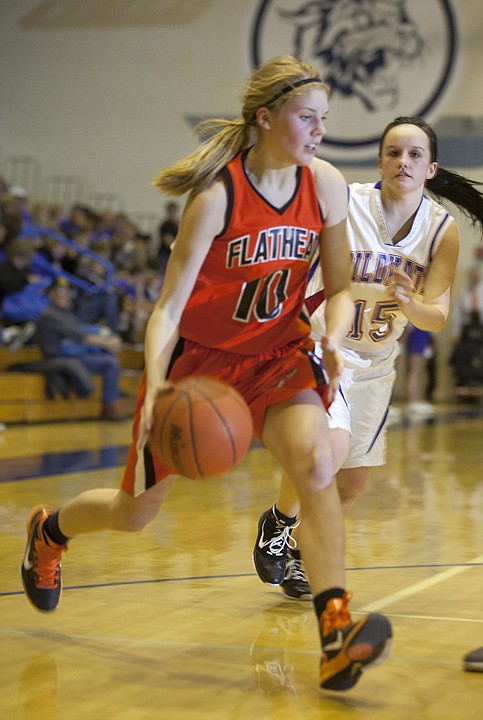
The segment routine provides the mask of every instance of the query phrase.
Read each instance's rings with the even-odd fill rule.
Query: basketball
[[[171,388],[161,394],[155,404],[153,425],[150,435],[150,447],[166,467],[174,473],[193,479],[219,476],[234,468],[246,454],[251,444],[253,432],[253,425],[250,411],[243,397],[230,385],[208,376],[190,376],[173,384]]]

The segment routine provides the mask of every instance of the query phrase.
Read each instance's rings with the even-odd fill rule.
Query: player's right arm
[[[161,293],[147,324],[145,340],[145,363],[147,383],[146,397],[141,415],[138,447],[143,447],[147,439],[152,424],[153,408],[156,397],[167,385],[166,375],[171,357],[179,337],[178,330],[182,314],[213,240],[223,229],[227,204],[227,197],[224,184],[220,181],[202,191],[189,197],[181,219],[177,237],[170,256]]]
[[[354,315],[354,307],[350,287],[350,253],[346,231],[348,199],[347,186],[343,176],[333,165],[317,159],[313,163],[313,170],[318,196],[324,219],[320,240],[319,255],[326,301],[325,316],[325,333],[321,340],[323,352],[323,362],[329,377],[329,400],[331,401],[337,390],[343,367],[343,360],[339,348],[352,323]]]

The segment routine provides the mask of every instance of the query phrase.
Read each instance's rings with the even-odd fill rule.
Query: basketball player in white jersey
[[[339,491],[345,512],[349,510],[364,487],[371,467],[385,464],[385,428],[395,380],[395,363],[399,348],[398,342],[408,321],[420,329],[436,332],[444,327],[449,314],[451,290],[458,258],[459,236],[455,220],[442,205],[428,195],[426,189],[437,197],[450,199],[481,229],[483,225],[483,197],[472,181],[438,166],[436,134],[421,118],[399,117],[387,126],[380,141],[378,167],[381,179],[378,183],[353,184],[349,186],[348,234],[352,260],[351,288],[355,311],[353,324],[341,347],[345,362],[345,368],[339,390],[330,408],[329,422]],[[311,593],[304,575],[292,530],[298,523],[299,504],[290,483],[284,476],[277,503],[260,517],[258,537],[254,549],[254,565],[261,579],[269,584],[280,585],[287,596],[294,599],[310,599]],[[324,334],[324,304],[320,272],[316,267],[307,290],[307,300],[315,338]]]

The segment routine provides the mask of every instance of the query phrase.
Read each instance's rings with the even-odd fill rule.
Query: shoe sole
[[[286,598],[292,601],[298,602],[301,601],[307,602],[313,600],[313,595],[308,593],[306,594],[300,595],[296,597],[289,595],[284,591],[283,586],[281,586],[282,590],[283,593]]]
[[[347,636],[339,653],[324,665],[324,674],[321,668],[320,685],[322,690],[344,691],[353,687],[361,677],[362,672],[382,663],[390,655],[392,640],[392,630],[389,621],[384,615],[372,614],[358,622],[353,629]],[[328,670],[330,674],[325,678]]]
[[[468,662],[468,661],[464,663],[464,667],[465,671],[472,672],[476,672],[483,673],[483,663],[481,662]]]

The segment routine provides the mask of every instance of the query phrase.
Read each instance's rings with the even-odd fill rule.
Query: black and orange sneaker
[[[59,605],[62,591],[61,570],[61,556],[63,551],[68,549],[66,545],[61,546],[46,538],[43,529],[44,521],[54,512],[48,507],[37,507],[32,511],[27,523],[28,540],[21,568],[22,579],[25,593],[31,604],[39,610],[47,612],[55,610]]]
[[[389,620],[383,615],[374,613],[362,617],[354,623],[347,607],[352,594],[346,592],[343,598],[331,598],[321,618],[321,632],[323,653],[320,668],[320,688],[341,692],[350,689],[357,683],[363,671],[383,661],[390,654],[392,630]]]

